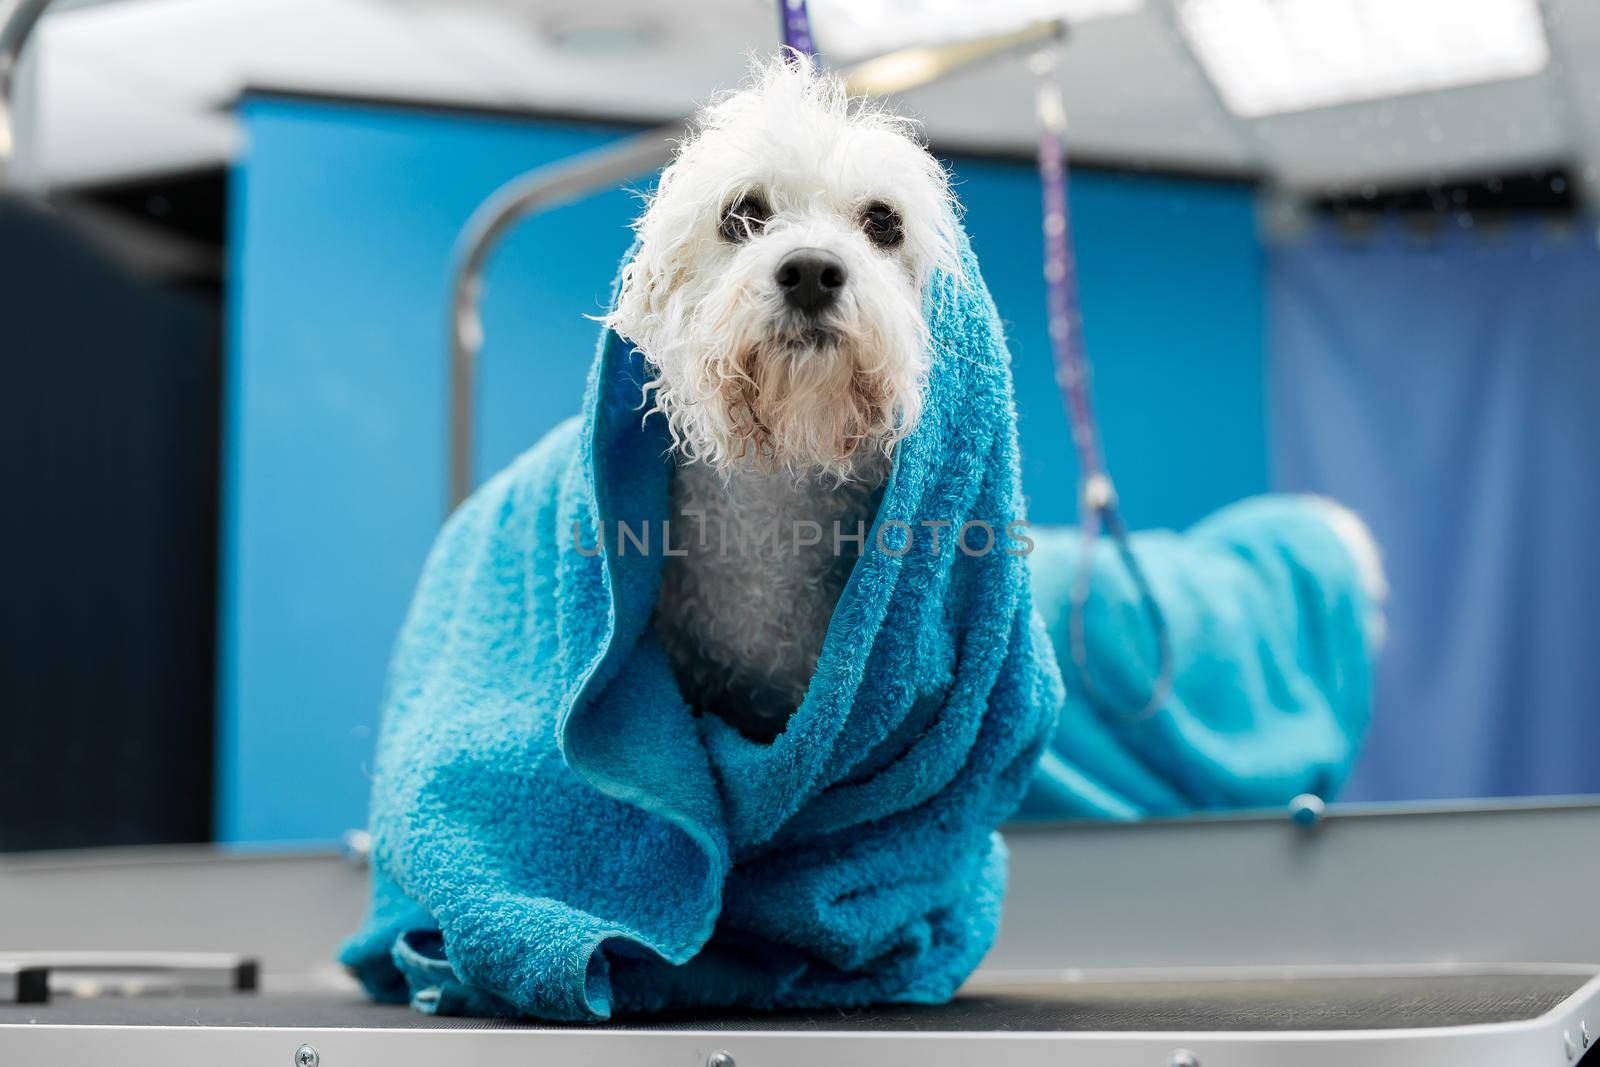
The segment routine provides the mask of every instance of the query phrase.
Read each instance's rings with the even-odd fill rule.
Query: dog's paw
[[[1386,633],[1386,617],[1383,609],[1389,590],[1380,549],[1367,524],[1352,510],[1328,498],[1312,496],[1311,501],[1319,508],[1326,523],[1341,541],[1356,566],[1369,607],[1366,631],[1369,648],[1375,651],[1383,644]]]

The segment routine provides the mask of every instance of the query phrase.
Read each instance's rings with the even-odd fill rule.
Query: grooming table
[[[0,972],[3,993],[38,987],[33,950],[82,969],[91,992],[111,953],[164,954],[189,991],[136,997],[54,995],[49,1003],[0,1005],[0,1067],[291,1067],[300,1051],[319,1067],[568,1067],[827,1067],[832,1064],[880,1067],[1191,1067],[1432,1067],[1600,1066],[1583,1039],[1600,1034],[1600,934],[1592,900],[1600,878],[1600,803],[1577,798],[1482,805],[1331,806],[1320,824],[1301,828],[1280,812],[1121,824],[1023,825],[1007,829],[1013,874],[1001,937],[978,977],[951,1006],[800,1014],[681,1017],[592,1028],[560,1028],[425,1017],[405,1009],[375,1006],[336,981],[331,948],[360,920],[367,871],[332,850],[270,852],[185,847],[0,857]],[[249,993],[247,960],[260,960],[260,992]]]
[[[809,1067],[824,1064],[882,1067],[954,1067],[977,1064],[1053,1067],[1385,1067],[1564,1067],[1585,1056],[1587,1035],[1600,1029],[1600,970],[1558,967],[1254,973],[1231,971],[1059,978],[988,976],[950,1005],[888,1007],[845,1012],[677,1016],[591,1027],[556,1027],[424,1016],[409,1009],[375,1005],[351,993],[202,994],[94,999],[59,998],[49,1004],[0,1006],[0,1063],[179,1067],[314,1064],[324,1067],[434,1067],[439,1064],[520,1067],[531,1065],[733,1067]]]

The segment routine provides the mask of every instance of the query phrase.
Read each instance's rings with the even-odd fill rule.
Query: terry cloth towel
[[[1035,603],[1049,629],[1069,693],[1023,812],[1024,816],[1125,818],[1206,809],[1281,806],[1301,792],[1332,798],[1349,773],[1370,716],[1373,648],[1368,624],[1374,613],[1353,558],[1327,522],[1325,503],[1305,496],[1265,496],[1226,507],[1183,534],[1155,531],[1134,535],[1133,547],[1168,625],[1175,683],[1159,714],[1141,715],[1160,665],[1155,635],[1136,589],[1113,545],[1103,540],[1095,546],[1085,626],[1089,688],[1070,651],[1071,593],[1084,549],[1077,530],[1035,527],[1036,548],[1029,557]]]
[[[963,250],[964,283],[942,273],[931,281],[923,303],[934,344],[925,408],[917,429],[901,443],[868,543],[838,603],[811,686],[785,732],[769,746],[749,741],[715,717],[690,714],[648,622],[659,584],[670,458],[663,420],[640,418],[642,358],[615,335],[603,335],[581,418],[565,424],[477,492],[448,522],[428,560],[392,661],[372,799],[373,896],[369,918],[340,954],[375,996],[442,1013],[521,1013],[560,1021],[693,1007],[815,1007],[946,1000],[979,962],[995,937],[1005,881],[1005,849],[993,829],[1019,805],[1064,696],[1052,649],[1030,601],[1025,560],[1003,530],[1022,515],[1010,371],[1000,323],[969,248]],[[952,534],[968,521],[986,522],[997,535],[992,552],[959,552]],[[618,520],[648,531],[658,550],[645,554],[615,535]]]

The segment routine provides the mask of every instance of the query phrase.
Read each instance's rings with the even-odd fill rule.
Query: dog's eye
[[[755,194],[746,194],[733,202],[725,209],[719,227],[720,235],[729,242],[738,243],[762,232],[771,212],[763,199]]]
[[[891,249],[901,244],[904,238],[903,222],[898,212],[888,205],[880,201],[872,201],[862,210],[861,226],[868,239],[880,248]]]

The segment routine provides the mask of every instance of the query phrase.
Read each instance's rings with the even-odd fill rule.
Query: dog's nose
[[[842,261],[830,253],[816,248],[801,248],[790,253],[781,260],[775,273],[775,280],[788,306],[799,311],[815,314],[822,311],[833,303],[847,280],[847,271]]]

